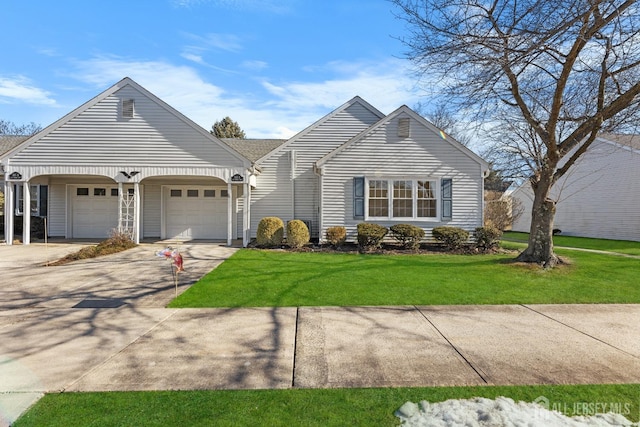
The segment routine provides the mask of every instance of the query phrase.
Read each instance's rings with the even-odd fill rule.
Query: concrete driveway
[[[169,245],[179,249],[185,260],[185,272],[180,273],[178,291],[180,293],[232,254],[238,248],[229,248],[220,243],[190,243],[163,242],[151,244],[142,244],[135,248],[109,256],[79,261],[55,267],[45,267],[46,261],[54,261],[87,245],[80,243],[69,244],[65,243],[0,246],[0,270],[2,286],[0,304],[0,310],[23,308],[72,308],[79,304],[85,308],[111,308],[124,305],[140,307],[163,307],[175,297],[175,288],[169,262],[155,254]]]
[[[58,267],[41,267],[44,260],[78,248],[64,245],[49,247],[47,255],[42,247],[0,247],[0,266],[3,277],[0,288],[0,425],[9,423],[46,392],[66,391],[299,388],[524,384],[640,383],[640,305],[529,305],[483,306],[320,307],[181,309],[164,309],[175,293],[167,261],[154,254],[165,245],[143,245],[124,253]],[[180,292],[236,250],[215,244],[183,244],[187,272],[181,275]]]

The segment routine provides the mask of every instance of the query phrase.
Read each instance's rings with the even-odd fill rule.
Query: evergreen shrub
[[[477,248],[483,250],[489,250],[498,247],[503,234],[501,230],[493,226],[486,226],[484,227],[479,227],[475,229],[475,243]]]
[[[457,227],[445,226],[437,227],[432,229],[432,234],[435,240],[441,243],[446,247],[453,250],[461,248],[468,240],[469,236],[469,232],[461,228]]]
[[[333,227],[329,227],[326,232],[326,236],[327,240],[333,247],[337,248],[343,245],[346,241],[346,228],[342,226],[335,226]]]
[[[284,223],[279,217],[264,217],[259,221],[256,239],[257,245],[261,247],[276,247],[282,245],[284,234]]]
[[[357,239],[359,248],[361,251],[365,251],[380,248],[382,241],[387,234],[389,230],[385,227],[378,224],[370,223],[360,223],[357,227]]]
[[[423,229],[417,226],[410,224],[396,224],[392,226],[391,225],[390,230],[392,235],[397,241],[401,243],[404,248],[409,249],[418,249],[421,241],[424,237],[425,233]]]
[[[293,248],[300,248],[306,245],[310,240],[310,233],[307,226],[303,221],[294,219],[287,223],[287,245]]]

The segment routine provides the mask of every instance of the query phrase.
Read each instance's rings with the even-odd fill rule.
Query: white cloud
[[[221,50],[231,52],[239,52],[243,47],[240,38],[233,34],[213,33],[209,33],[203,36],[190,33],[185,33],[185,37],[189,39],[195,43],[195,46],[188,46],[187,49],[204,50],[212,50],[210,49]]]
[[[172,2],[176,7],[190,8],[206,4],[210,4],[216,7],[244,11],[269,12],[277,14],[281,14],[288,13],[293,5],[298,0],[173,0]]]
[[[182,57],[190,61],[194,62],[198,64],[204,64],[204,62],[202,56],[186,52],[181,54]]]
[[[358,94],[384,113],[389,113],[403,104],[412,105],[417,99],[411,81],[396,60],[386,63],[330,64],[326,69],[335,76],[318,81],[304,81],[271,83],[262,82],[262,91],[250,92],[250,82],[240,83],[237,88],[223,88],[210,83],[193,67],[173,64],[161,61],[135,61],[117,57],[100,57],[79,63],[76,78],[96,86],[96,90],[104,90],[124,77],[128,76],[206,129],[210,129],[214,122],[228,116],[237,121],[249,138],[289,138]],[[308,78],[318,78],[312,72]]]
[[[388,113],[404,104],[411,106],[420,98],[416,90],[414,82],[409,76],[409,72],[403,62],[394,59],[384,62],[333,62],[324,67],[313,69],[314,73],[320,71],[327,72],[336,76],[320,81],[307,82],[301,81],[276,84],[267,81],[263,82],[265,89],[278,98],[274,105],[282,108],[311,109],[323,107],[337,107],[357,95],[361,97],[383,112]]]
[[[247,60],[242,62],[241,66],[245,69],[253,71],[258,71],[266,69],[269,67],[268,63],[263,61],[255,60]]]
[[[51,93],[37,87],[27,78],[23,76],[11,77],[0,77],[0,102],[5,103],[10,103],[19,102],[38,105],[45,105],[52,106],[56,105],[56,101],[51,97]]]

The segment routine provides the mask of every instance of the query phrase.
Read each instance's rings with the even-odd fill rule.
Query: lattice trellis
[[[124,191],[120,196],[120,222],[118,228],[119,232],[127,234],[132,240],[134,239],[135,229],[135,195],[132,189],[128,191]]]

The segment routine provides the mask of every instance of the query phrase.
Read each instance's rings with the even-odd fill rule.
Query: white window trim
[[[365,177],[365,220],[390,221],[394,221],[399,222],[403,221],[422,222],[441,222],[441,178],[417,177]],[[412,181],[412,195],[413,201],[412,205],[413,215],[410,217],[393,217],[393,181]],[[388,195],[388,209],[389,215],[385,217],[373,216],[369,216],[369,181],[387,181]],[[417,217],[417,199],[418,201],[417,181],[427,181],[432,182],[436,204],[436,217]]]

